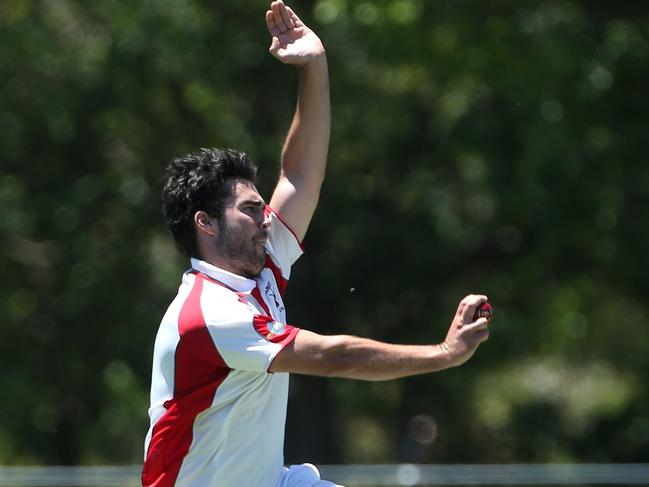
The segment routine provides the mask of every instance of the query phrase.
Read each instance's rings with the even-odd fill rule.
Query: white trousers
[[[319,471],[314,465],[306,463],[307,464],[293,465],[288,468],[284,467],[280,480],[277,487],[344,487],[329,481],[321,480]]]

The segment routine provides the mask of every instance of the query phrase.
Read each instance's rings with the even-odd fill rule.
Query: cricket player
[[[334,483],[321,479],[317,468],[309,464],[284,466],[283,452],[289,373],[294,373],[368,380],[387,380],[445,369],[465,363],[488,336],[487,318],[474,319],[476,309],[488,299],[482,295],[469,295],[461,301],[444,341],[438,344],[396,345],[348,335],[325,336],[288,323],[283,298],[293,264],[302,255],[302,242],[314,212],[325,173],[330,133],[330,111],[327,60],[322,42],[282,0],[272,2],[265,18],[272,39],[269,52],[281,62],[297,67],[300,77],[297,107],[283,147],[279,179],[268,204],[255,188],[256,167],[245,153],[230,149],[205,148],[174,159],[168,166],[163,196],[166,220],[177,243],[190,258],[190,269],[183,274],[178,293],[163,318],[155,340],[151,388],[150,427],[146,437],[142,482],[144,486],[293,487],[334,487]]]

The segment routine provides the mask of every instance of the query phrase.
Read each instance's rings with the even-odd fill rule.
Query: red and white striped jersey
[[[268,369],[277,353],[294,339],[300,329],[287,325],[282,295],[289,277],[291,266],[303,252],[296,237],[267,205],[271,221],[266,249],[266,265],[257,279],[247,279],[196,259],[191,260],[192,268],[184,274],[178,293],[163,318],[155,340],[151,385],[150,426],[145,442],[145,458],[142,480],[144,486],[201,486],[216,485],[220,487],[263,486],[275,487],[283,470],[283,448],[289,374],[283,373],[269,374]]]

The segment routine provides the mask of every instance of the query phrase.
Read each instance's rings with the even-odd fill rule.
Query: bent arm
[[[299,69],[299,83],[298,98],[294,116],[282,149],[282,164],[279,180],[270,201],[270,206],[279,213],[301,242],[304,237],[318,202],[320,190],[324,177],[328,151],[331,123],[328,66],[324,46],[315,33],[300,20],[290,7],[279,0],[273,2],[266,14],[266,22],[272,38],[269,52],[283,63],[295,66]]]
[[[295,233],[300,242],[304,237],[318,202],[321,186],[324,180],[330,133],[330,118],[329,87],[327,61],[324,56],[313,60],[309,65],[300,68],[300,85],[296,110],[282,150],[282,165],[279,179],[269,205],[279,213]]]

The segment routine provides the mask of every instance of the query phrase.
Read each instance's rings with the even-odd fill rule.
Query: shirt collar
[[[230,272],[215,266],[207,262],[195,258],[191,258],[191,265],[193,269],[217,281],[238,292],[249,294],[256,286],[256,281]]]

